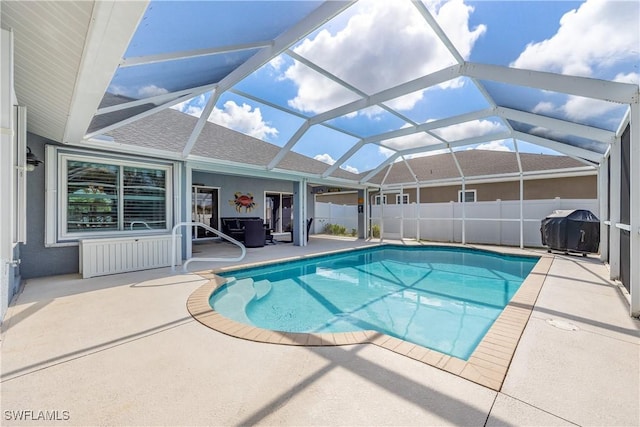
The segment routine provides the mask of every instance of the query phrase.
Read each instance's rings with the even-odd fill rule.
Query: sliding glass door
[[[265,223],[277,233],[288,232],[292,232],[293,216],[293,195],[290,193],[285,193],[265,192]]]
[[[200,186],[192,186],[192,222],[201,222],[215,229],[219,229],[219,188]],[[193,237],[198,238],[211,237],[213,234],[201,227],[196,227],[198,235]]]

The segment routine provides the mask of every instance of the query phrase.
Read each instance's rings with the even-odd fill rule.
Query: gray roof
[[[117,143],[166,151],[173,153],[181,153],[186,142],[189,138],[198,119],[194,117],[172,109],[166,109],[112,131],[109,134]],[[223,161],[260,166],[268,164],[280,151],[281,147],[207,121],[191,152],[192,155]],[[330,165],[294,152],[290,151],[278,165],[279,169],[287,171],[321,175]],[[338,168],[331,176],[332,177],[357,181],[360,176]]]
[[[181,153],[185,143],[191,134],[197,118],[172,109],[166,109],[112,131],[109,135],[118,143],[161,150],[174,153]],[[192,155],[222,161],[259,166],[267,165],[280,151],[280,147],[213,123],[207,122],[191,152]],[[460,175],[451,152],[429,156],[418,157],[393,163],[384,184],[416,183],[415,179],[407,166],[407,163],[420,183],[435,180],[458,179]],[[512,152],[504,152],[484,150],[467,150],[455,152],[456,158],[466,178],[519,172],[516,153]],[[523,172],[579,168],[586,166],[581,162],[566,156],[520,153]],[[282,170],[320,175],[328,168],[327,164],[294,152],[290,151],[277,167]],[[367,172],[358,175],[338,168],[331,176],[358,182]],[[388,169],[384,168],[368,181],[374,184],[381,184]]]
[[[451,153],[444,153],[435,155],[419,157],[393,163],[384,184],[416,183],[416,177],[419,182],[460,178],[460,174]],[[482,176],[515,173],[519,172],[516,153],[475,149],[455,152],[455,156],[466,178]],[[561,156],[525,153],[520,153],[520,156],[523,172],[546,171],[561,169],[568,169],[584,167],[584,163],[566,156]],[[373,183],[381,184],[389,168],[384,168],[369,180]],[[415,179],[409,169],[416,175]]]

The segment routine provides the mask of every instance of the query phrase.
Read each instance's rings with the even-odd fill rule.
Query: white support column
[[[462,179],[462,194],[461,198],[462,204],[462,225],[461,223],[462,242],[461,242],[463,245],[466,244],[466,237],[465,233],[466,229],[466,212],[465,208],[466,204],[466,184],[464,176]]]
[[[183,202],[184,221],[194,221],[191,214],[192,210],[192,192],[193,170],[191,165],[187,164],[184,170],[184,186],[182,186],[184,193],[182,198]],[[183,237],[182,241],[185,246],[185,259],[190,259],[192,256],[192,227],[182,229]],[[181,220],[178,218],[176,222],[177,223]],[[197,230],[195,230],[196,234]]]
[[[293,244],[297,246],[307,246],[306,232],[307,210],[307,205],[308,179],[303,178],[294,183],[294,231],[292,236]]]
[[[619,136],[615,143],[611,144],[610,157],[611,174],[610,181],[610,214],[609,219],[611,223],[609,239],[609,253],[610,275],[610,279],[618,279],[620,275],[620,229],[616,226],[620,221],[620,195],[621,179],[620,175],[621,167],[621,144]]]
[[[416,240],[420,242],[421,215],[420,186],[417,182],[416,185]]]
[[[384,205],[385,207],[384,198],[384,193],[382,188],[381,186],[379,191],[380,199],[380,233],[379,240],[381,244],[383,242],[384,224]]]
[[[15,103],[13,87],[13,33],[6,30],[0,30],[0,165],[0,213],[0,323],[4,317],[12,295],[12,281],[14,266],[13,259],[15,219],[14,215],[15,197],[15,169],[14,114],[13,104]]]
[[[404,232],[404,220],[405,220],[403,199],[404,189],[404,188],[401,184],[400,191],[400,221],[400,240],[404,240],[405,237]]]
[[[519,230],[520,234],[519,238],[520,244],[520,249],[524,248],[524,196],[523,175],[521,171],[519,179],[519,192],[520,198],[519,203],[520,215]]]
[[[609,229],[609,226],[605,224],[605,221],[609,221],[608,208],[608,200],[609,184],[607,174],[609,162],[609,157],[600,166],[598,169],[598,196],[599,206],[600,228],[600,243],[599,247],[600,255],[600,260],[606,263],[609,252],[609,242],[606,237]]]
[[[638,98],[636,96],[636,102],[631,104],[630,133],[630,243],[630,289],[631,299],[630,314],[633,316],[640,316],[640,261],[640,222],[640,106]]]

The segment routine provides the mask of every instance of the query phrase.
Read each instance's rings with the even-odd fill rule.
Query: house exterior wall
[[[265,202],[264,197],[266,192],[293,193],[293,183],[289,181],[226,175],[201,171],[194,171],[192,179],[193,184],[201,184],[207,186],[220,188],[220,217],[260,217],[264,218],[264,213]],[[248,211],[242,207],[238,213],[234,202],[236,192],[244,194],[250,193],[253,197],[255,207]]]
[[[322,203],[330,203],[342,205],[357,205],[358,195],[355,191],[350,193],[334,193],[316,194],[316,201]]]
[[[584,176],[555,178],[524,180],[524,200],[533,200],[553,199],[557,197],[564,199],[597,199],[597,174]],[[477,201],[514,200],[519,200],[519,180],[502,182],[475,184],[470,183],[465,186],[467,191],[476,190]],[[458,202],[458,193],[461,189],[461,185],[449,185],[445,186],[423,187],[420,190],[420,203],[440,203],[453,201]],[[405,188],[404,193],[409,195],[409,200],[412,204],[417,201],[415,188]],[[395,194],[399,194],[398,190],[394,192],[387,192],[387,204],[396,204]],[[372,200],[377,193],[372,193]],[[322,200],[327,202],[332,200]]]
[[[74,274],[79,272],[79,250],[78,246],[45,247],[46,202],[45,191],[46,166],[42,165],[29,173],[27,181],[27,197],[28,201],[27,222],[27,244],[20,246],[20,274],[23,279],[62,274]],[[193,183],[220,188],[220,216],[257,216],[264,217],[264,191],[273,192],[293,193],[293,184],[289,181],[233,176],[196,171],[193,175]],[[252,193],[256,204],[255,208],[247,213],[243,207],[238,213],[234,204],[229,202],[234,200],[234,192]],[[40,159],[45,159],[45,144],[56,144],[52,141],[34,134],[28,134],[28,144],[33,153]],[[186,197],[192,196],[189,188]]]
[[[21,265],[20,263],[21,276],[25,279],[44,276],[79,273],[78,246],[45,248],[45,225],[46,221],[45,196],[45,171],[46,165],[41,165],[27,175],[27,243],[20,246]],[[37,135],[29,133],[27,137],[28,145],[32,152],[40,159],[45,159],[45,145],[53,142]]]

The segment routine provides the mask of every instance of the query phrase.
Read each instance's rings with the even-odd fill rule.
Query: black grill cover
[[[591,212],[587,210],[557,210],[541,221],[541,230],[542,244],[549,247],[551,249],[568,252],[569,251],[587,253],[597,253],[599,248],[600,232],[600,223],[598,218]]]

